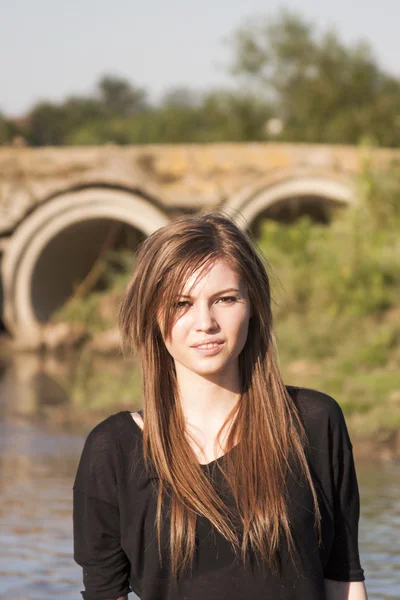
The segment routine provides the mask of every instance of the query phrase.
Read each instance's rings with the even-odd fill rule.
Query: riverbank
[[[86,349],[79,353],[71,353],[63,358],[52,355],[19,354],[0,362],[0,396],[7,400],[7,418],[22,423],[30,423],[53,433],[66,432],[85,435],[99,422],[111,414],[123,410],[135,411],[141,407],[141,380],[138,368],[134,361],[128,361],[119,356],[94,354]],[[400,461],[400,427],[396,426],[391,403],[376,396],[376,404],[372,411],[363,411],[357,397],[346,396],[343,392],[335,394],[327,376],[333,367],[301,358],[280,366],[286,384],[313,388],[332,395],[342,406],[353,444],[356,460],[371,460],[385,462]],[[351,386],[347,380],[347,390]]]

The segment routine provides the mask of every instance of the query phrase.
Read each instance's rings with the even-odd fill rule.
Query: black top
[[[115,600],[132,590],[143,600],[270,600],[321,600],[325,598],[324,578],[345,581],[364,581],[359,559],[358,545],[359,495],[350,441],[341,409],[334,399],[318,391],[286,386],[298,407],[309,438],[308,460],[318,495],[322,519],[322,546],[318,547],[317,534],[314,529],[314,510],[311,492],[295,477],[289,475],[288,484],[294,538],[299,551],[295,566],[283,544],[280,552],[281,576],[274,576],[265,565],[245,567],[239,563],[229,543],[202,516],[197,519],[197,547],[191,576],[182,579],[177,589],[172,583],[167,544],[163,544],[162,567],[159,562],[155,522],[156,500],[153,482],[156,473],[144,470],[142,432],[127,410],[111,416],[93,429],[86,440],[74,484],[74,558],[83,568],[84,591],[81,595],[88,600]],[[202,467],[217,487],[223,483],[216,463],[225,460],[223,456]]]

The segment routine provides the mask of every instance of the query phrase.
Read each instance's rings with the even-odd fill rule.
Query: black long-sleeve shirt
[[[298,600],[321,600],[325,598],[324,578],[343,581],[363,581],[364,577],[359,558],[358,545],[359,496],[350,441],[341,409],[334,399],[318,391],[286,386],[300,411],[310,444],[307,454],[312,476],[317,490],[322,518],[322,546],[318,547],[317,534],[314,527],[314,506],[310,491],[298,477],[288,475],[288,485],[293,533],[298,551],[296,563],[292,562],[284,543],[280,551],[280,576],[273,575],[266,565],[253,563],[250,568],[242,566],[230,545],[204,517],[198,517],[196,554],[191,575],[181,580],[178,587],[173,585],[167,543],[163,544],[163,560],[160,566],[155,525],[156,501],[153,484],[157,474],[144,468],[142,431],[127,410],[110,417],[95,427],[88,436],[81,457],[74,486],[74,555],[76,562],[82,566],[85,591],[81,593],[86,600],[115,600],[132,590],[143,600]],[[223,456],[201,467],[210,476],[217,489],[223,484],[217,462],[225,460]]]

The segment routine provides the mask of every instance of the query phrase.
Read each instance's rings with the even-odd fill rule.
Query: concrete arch
[[[319,198],[324,201],[347,205],[355,203],[356,193],[352,181],[348,178],[340,177],[336,174],[304,172],[299,171],[279,175],[279,179],[268,176],[248,186],[229,199],[222,208],[224,212],[233,218],[242,229],[249,227],[258,216],[277,203],[286,202],[293,198],[310,197]]]
[[[170,219],[157,207],[138,195],[127,191],[101,188],[89,188],[62,194],[40,206],[24,220],[11,237],[2,262],[2,269],[4,292],[4,321],[7,328],[15,337],[27,336],[33,345],[41,338],[41,323],[33,305],[32,291],[34,283],[36,288],[42,284],[34,279],[41,259],[45,257],[48,265],[53,260],[52,271],[54,275],[54,264],[58,256],[62,256],[63,264],[68,264],[62,246],[64,242],[67,250],[75,249],[77,242],[83,251],[81,255],[81,261],[90,260],[90,236],[85,247],[85,240],[79,240],[79,234],[95,233],[95,227],[102,228],[105,222],[119,222],[141,232],[145,235],[149,235],[157,229],[169,223]],[[63,277],[68,277],[68,273],[56,273],[58,281],[49,286],[55,295],[59,292],[59,288],[63,283]],[[45,287],[42,286],[44,302],[46,298],[44,293]],[[56,249],[54,257],[50,254]]]

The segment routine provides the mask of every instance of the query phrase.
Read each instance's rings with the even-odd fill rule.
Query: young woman
[[[321,392],[283,384],[276,361],[269,281],[262,261],[246,235],[226,217],[215,213],[181,218],[151,235],[138,250],[136,267],[120,307],[120,323],[124,347],[139,352],[143,377],[143,412],[121,412],[100,423],[87,437],[74,484],[74,537],[75,559],[82,567],[86,600],[114,600],[125,598],[131,589],[143,600],[324,600],[366,600],[358,549],[359,496],[351,445],[341,409],[335,400]]]

